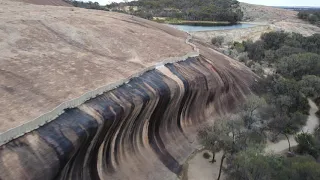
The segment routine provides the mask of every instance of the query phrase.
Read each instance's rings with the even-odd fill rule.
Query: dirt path
[[[311,108],[310,107],[309,116],[306,125],[303,127],[301,132],[305,132],[314,133],[314,129],[319,125],[319,122],[317,117],[315,113],[318,111],[318,108],[314,102],[309,99],[308,101]],[[288,143],[287,138],[276,143],[268,142],[268,144],[266,148],[266,152],[270,152],[279,153],[284,151],[288,149]],[[297,143],[294,138],[294,136],[291,136],[289,139],[292,148],[293,147],[297,145]]]
[[[216,158],[217,162],[213,164],[209,162],[211,160],[203,158],[203,153],[206,151],[201,151],[191,159],[188,163],[189,164],[188,169],[188,178],[182,179],[185,180],[211,180],[216,178],[214,177],[218,177],[220,161],[222,156],[222,153],[218,153],[216,154]],[[313,133],[315,128],[317,127],[319,123],[318,119],[315,114],[317,112],[318,108],[315,103],[308,99],[309,103],[310,107],[311,107],[309,113],[310,114],[307,121],[306,126],[304,126],[302,131],[306,132]],[[286,139],[280,141],[276,143],[269,142],[266,149],[266,152],[270,152],[279,153],[284,151],[288,149],[288,143]],[[292,146],[296,146],[297,142],[295,141],[293,136],[289,138],[291,145]],[[221,180],[225,179],[224,175],[222,174]]]
[[[218,177],[219,171],[220,161],[222,156],[222,152],[216,154],[216,158],[217,162],[213,163],[210,162],[211,158],[210,156],[210,159],[205,159],[203,156],[203,152],[209,152],[205,150],[200,152],[192,158],[189,162],[188,176],[188,180],[212,180],[214,176],[215,177]],[[225,178],[223,174],[222,175],[221,180],[224,180]]]

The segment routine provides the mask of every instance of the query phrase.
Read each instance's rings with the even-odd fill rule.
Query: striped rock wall
[[[63,114],[53,121],[0,147],[0,179],[8,180],[43,179],[78,179],[86,180],[105,179],[116,180],[120,179],[143,180],[177,179],[181,172],[183,163],[194,150],[197,145],[195,138],[197,127],[218,115],[229,111],[242,101],[245,95],[250,93],[250,86],[254,80],[252,73],[245,69],[237,68],[230,63],[216,63],[216,59],[201,55],[180,62],[170,63],[147,72],[138,77],[133,78],[130,82],[86,102],[78,107],[66,110]],[[221,57],[218,61],[225,61]]]

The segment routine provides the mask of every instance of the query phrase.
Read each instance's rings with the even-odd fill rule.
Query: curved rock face
[[[197,127],[211,116],[226,112],[241,102],[245,94],[249,92],[248,88],[252,80],[249,73],[242,69],[230,67],[221,67],[205,56],[201,56],[197,58],[190,58],[182,62],[166,65],[155,70],[144,73],[141,77],[134,78],[129,83],[89,101],[77,108],[70,109],[52,122],[5,145],[0,148],[0,179],[84,179],[175,179],[180,173],[182,164],[194,149],[194,135]],[[224,68],[231,69],[225,72]]]
[[[250,93],[250,87],[254,82],[255,76],[249,69],[212,49],[207,45],[194,42],[200,52],[192,55],[187,55],[194,50],[190,43],[186,43],[187,34],[168,27],[137,18],[115,13],[108,13],[78,9],[49,7],[30,5],[16,7],[16,4],[7,3],[10,10],[4,10],[0,19],[0,37],[6,40],[1,41],[0,76],[0,106],[0,143],[8,142],[0,147],[0,180],[50,179],[94,180],[98,179],[119,180],[150,180],[177,179],[182,170],[182,165],[197,146],[195,136],[197,128],[205,122],[213,121],[214,117],[232,110],[237,105],[241,103],[246,94]],[[76,103],[56,113],[58,117],[42,124],[31,120],[46,113],[58,104],[74,99]],[[108,90],[99,87],[121,81]],[[21,124],[30,129],[19,132],[15,131]],[[90,95],[81,100],[75,98],[89,91]],[[2,138],[11,130],[17,134]],[[132,32],[131,36],[126,36],[126,32]]]

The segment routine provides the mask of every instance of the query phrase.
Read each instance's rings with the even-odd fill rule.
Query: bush
[[[318,76],[310,75],[306,75],[308,76],[303,76],[301,81],[299,81],[300,91],[306,96],[310,98],[315,99],[319,97],[320,97],[320,77]]]
[[[255,73],[260,76],[262,76],[264,73],[263,67],[258,63],[254,63],[251,67],[251,70]]]
[[[308,11],[302,11],[298,13],[298,18],[308,21],[312,24],[314,24],[319,25],[320,19],[320,11],[318,10],[308,10],[310,11],[306,10]]]
[[[248,151],[248,150],[238,154],[232,159],[230,164],[227,169],[228,175],[227,179],[234,180],[250,180],[248,179],[257,180],[255,179],[264,180],[313,180],[320,179],[320,170],[319,172],[320,165],[312,157],[306,156],[300,156],[289,158],[273,155],[264,155],[263,153],[255,151]]]
[[[233,44],[233,48],[237,50],[238,53],[241,53],[245,51],[245,48],[243,44],[239,42],[234,42]]]
[[[296,54],[286,57],[285,57],[278,61],[277,65],[276,63],[277,72],[283,76],[287,78],[293,78],[297,80],[300,80],[303,76],[308,75],[312,75],[319,76],[320,74],[320,70],[319,72],[320,67],[320,63],[319,58],[320,60],[320,55],[311,53],[304,53],[300,54]]]
[[[212,156],[207,152],[204,152],[203,154],[203,158],[208,159]]]
[[[290,34],[282,31],[277,31],[279,32],[274,32],[266,33],[261,36],[261,38],[264,43],[265,49],[271,49],[275,50],[280,48],[283,45],[287,38]]]
[[[241,53],[240,55],[239,53],[238,60],[241,62],[246,63],[249,59],[249,58],[247,53]]]
[[[252,41],[247,41],[245,44],[245,48],[248,53],[249,58],[256,61],[261,61],[265,57],[264,50],[265,52],[264,46],[264,42],[260,40],[253,43]]]
[[[311,24],[315,24],[318,20],[319,21],[318,17],[315,15],[310,15],[308,19]]]
[[[304,42],[303,46],[306,51],[314,53],[320,54],[320,34],[314,34],[314,35],[307,37],[305,41]]]
[[[319,157],[320,153],[320,145],[315,138],[311,134],[307,133],[301,133],[295,137],[295,139],[298,143],[297,152],[300,154],[308,154],[312,156],[316,159]]]
[[[276,58],[278,59],[288,56],[295,54],[305,53],[304,52],[306,51],[300,48],[291,47],[284,45],[284,46],[277,50],[276,50],[275,54],[276,52]]]
[[[222,45],[224,41],[224,37],[222,36],[218,36],[213,38],[212,38],[211,42],[213,45],[220,46]]]
[[[265,56],[263,60],[264,61],[268,63],[274,63],[275,62],[277,58],[276,59],[276,54],[274,50],[266,50],[265,52]]]

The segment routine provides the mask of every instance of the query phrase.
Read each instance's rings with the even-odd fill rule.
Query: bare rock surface
[[[70,6],[71,8],[71,5],[67,3],[63,0],[11,0],[13,1],[22,2],[32,4],[41,5],[45,5],[60,6]]]
[[[297,21],[296,15],[297,17],[298,12],[284,9],[267,6],[259,5],[244,3],[240,3],[241,10],[243,11],[244,15],[243,20],[246,21],[254,21],[258,22],[269,21],[279,21],[283,20],[292,21]]]
[[[117,13],[82,9],[71,7],[44,6],[21,3],[15,1],[1,0],[0,33],[0,106],[0,133],[38,117],[54,108],[65,101],[77,98],[85,93],[126,78],[138,72],[167,58],[181,56],[193,51],[192,47],[185,43],[187,34],[165,26],[135,17]],[[49,5],[52,1],[31,1],[34,2],[45,2]]]

